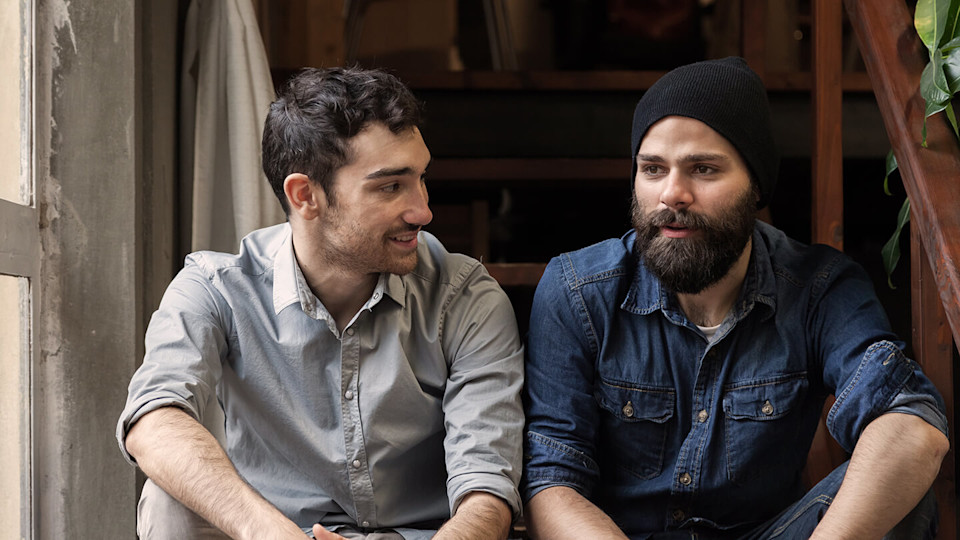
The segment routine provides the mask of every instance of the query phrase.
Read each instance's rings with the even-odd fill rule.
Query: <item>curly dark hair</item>
[[[340,67],[324,69],[308,68],[300,71],[283,86],[277,100],[272,103],[264,125],[262,144],[262,167],[287,216],[289,208],[283,188],[284,179],[291,173],[302,173],[321,186],[329,204],[335,205],[333,177],[335,171],[349,162],[349,140],[373,122],[380,122],[394,133],[421,125],[421,105],[406,86],[394,76],[379,70]]]

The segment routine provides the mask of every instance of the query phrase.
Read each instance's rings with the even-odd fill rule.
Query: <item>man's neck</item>
[[[719,325],[724,320],[736,301],[745,278],[749,263],[753,239],[749,239],[740,256],[725,276],[716,283],[696,294],[677,294],[679,304],[689,320],[700,326],[706,327]]]
[[[373,292],[380,276],[375,273],[358,273],[324,261],[318,249],[311,245],[309,239],[299,238],[294,234],[294,250],[297,263],[309,287],[333,318],[339,331],[343,331],[346,326],[367,301]]]

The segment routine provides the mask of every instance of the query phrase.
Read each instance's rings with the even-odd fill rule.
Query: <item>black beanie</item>
[[[744,59],[736,56],[722,59],[697,62],[674,69],[662,77],[645,92],[636,107],[633,119],[632,136],[632,158],[633,166],[631,181],[636,177],[636,156],[641,142],[649,127],[666,116],[683,116],[698,120],[706,124],[725,138],[735,147],[749,167],[759,191],[758,209],[768,205],[777,180],[779,160],[773,135],[767,93],[759,76],[749,68]]]

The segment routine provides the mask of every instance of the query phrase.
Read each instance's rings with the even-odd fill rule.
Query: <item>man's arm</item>
[[[556,486],[547,488],[537,493],[526,505],[526,523],[532,538],[556,540],[587,538],[623,539],[627,538],[610,517],[588,500],[573,489],[565,486]]]
[[[936,478],[943,458],[949,448],[949,441],[941,432],[919,417],[910,414],[890,413],[878,417],[867,425],[855,447],[844,479],[834,500],[811,539],[880,538],[890,530],[916,506]]]
[[[147,476],[165,491],[227,534],[236,539],[279,540],[300,540],[306,537],[302,530],[268,502],[242,479],[215,438],[190,415],[175,407],[164,407],[147,413],[132,426],[125,439],[126,448]]]
[[[463,499],[458,507],[454,516],[446,522],[434,537],[435,540],[465,540],[506,539],[509,533],[512,520],[510,508],[502,499],[485,492],[470,492]]]

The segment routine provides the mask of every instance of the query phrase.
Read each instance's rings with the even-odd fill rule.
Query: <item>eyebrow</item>
[[[373,172],[365,176],[366,179],[378,179],[388,177],[413,175],[414,171],[411,167],[404,167],[400,168],[384,168]]]
[[[708,161],[727,161],[730,159],[726,154],[714,153],[704,153],[700,154],[689,154],[680,158],[680,162],[685,163]],[[635,157],[638,162],[662,163],[666,161],[662,156],[647,154],[639,154]]]
[[[429,161],[426,168],[425,166],[423,173],[419,173],[411,167],[383,168],[375,171],[365,176],[365,179],[373,180],[390,177],[415,175],[419,176],[425,172],[430,163]]]

